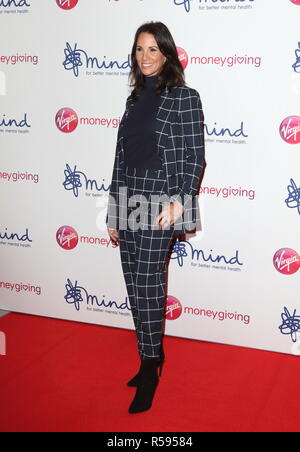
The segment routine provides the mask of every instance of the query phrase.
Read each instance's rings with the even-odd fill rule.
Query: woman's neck
[[[151,76],[145,76],[145,89],[155,89],[157,78],[157,76],[155,75]]]

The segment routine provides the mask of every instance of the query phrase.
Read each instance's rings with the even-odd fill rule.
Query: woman
[[[132,50],[132,69],[130,74],[133,90],[127,101],[126,110],[120,124],[109,200],[107,220],[108,232],[112,241],[120,247],[122,265],[136,331],[141,363],[139,373],[127,384],[136,388],[136,394],[129,408],[130,414],[150,409],[158,381],[158,367],[161,373],[164,356],[162,345],[162,329],[166,296],[166,263],[174,235],[194,230],[199,224],[199,206],[196,196],[204,163],[203,113],[199,93],[185,85],[184,74],[173,38],[166,26],[159,22],[143,24],[137,31]]]

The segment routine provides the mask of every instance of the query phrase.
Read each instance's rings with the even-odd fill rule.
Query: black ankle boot
[[[130,414],[142,412],[147,410],[151,408],[156,388],[158,384],[157,365],[157,359],[142,359],[139,380],[136,393],[134,398],[129,408],[129,412]]]
[[[127,384],[128,387],[137,387],[140,379],[140,375],[142,366],[142,359],[141,357],[141,362],[139,371],[138,372]]]
[[[127,384],[128,387],[137,387],[139,383],[140,379],[141,370],[142,366],[142,360],[141,358],[141,363],[139,371]],[[165,361],[165,355],[163,350],[162,349],[160,359],[156,361],[157,365],[157,366],[159,369],[159,376],[163,375],[162,374],[162,371],[163,365]]]

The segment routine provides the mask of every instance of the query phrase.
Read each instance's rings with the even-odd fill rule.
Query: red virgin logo
[[[64,10],[68,10],[72,9],[77,5],[78,1],[79,0],[56,0],[57,4],[60,8]]]
[[[186,51],[180,47],[177,47],[178,56],[184,70],[187,67],[188,63],[189,60],[188,55]]]
[[[78,125],[78,117],[75,111],[69,108],[64,108],[60,110],[59,110],[57,114],[56,115],[55,122],[58,129],[62,132],[66,133],[70,133],[74,131],[77,127]]]
[[[286,248],[278,250],[274,257],[273,262],[275,267],[277,271],[285,275],[290,275],[294,274],[299,270],[300,266],[300,257],[298,253],[292,249]]]
[[[281,123],[280,128],[280,134],[283,140],[290,144],[299,144],[300,142],[300,117],[298,116],[291,116],[289,117],[288,117]]]
[[[56,238],[57,242],[62,249],[67,250],[71,250],[75,248],[78,244],[79,239],[77,231],[73,228],[69,226],[63,226],[57,231]]]
[[[167,299],[165,316],[167,320],[175,320],[179,318],[181,316],[182,312],[182,306],[179,300],[176,298],[172,296],[168,296]]]

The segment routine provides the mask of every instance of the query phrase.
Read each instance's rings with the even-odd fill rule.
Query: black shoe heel
[[[164,362],[160,362],[159,365],[159,377],[163,376],[162,375],[162,373]]]

